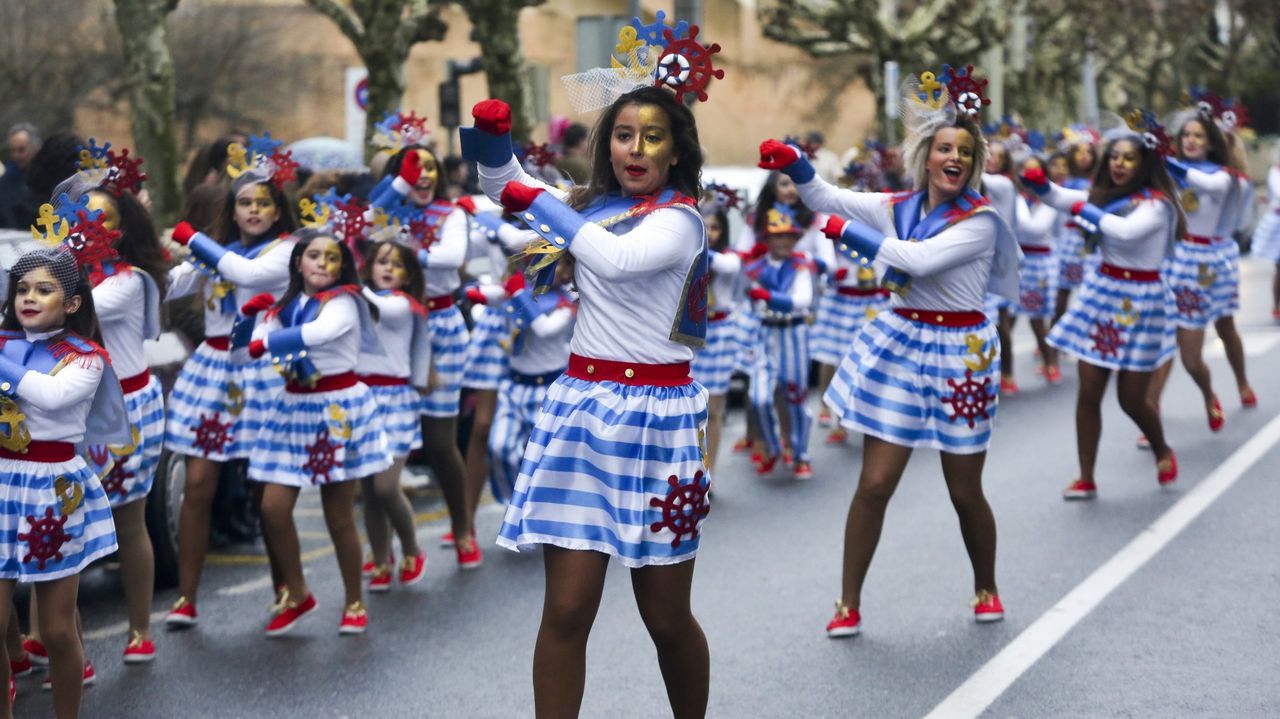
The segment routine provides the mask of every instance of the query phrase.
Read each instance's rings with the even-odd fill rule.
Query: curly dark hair
[[[775,170],[770,172],[762,189],[757,197],[751,219],[752,230],[758,241],[763,241],[766,234],[768,210],[772,208],[777,202],[777,186],[784,174],[779,171]],[[815,213],[799,198],[790,206],[795,212],[796,225],[806,231],[814,222]]]
[[[365,254],[365,261],[360,273],[360,277],[364,285],[373,288],[372,275],[374,263],[384,247],[389,247],[398,254],[401,262],[405,267],[407,278],[406,285],[400,289],[416,300],[422,301],[425,296],[425,282],[423,272],[415,253],[410,247],[390,240],[382,240],[369,245]]]
[[[254,182],[256,178],[243,175],[227,187],[222,211],[214,228],[213,239],[225,246],[241,240],[240,231],[234,220],[237,192],[246,183]],[[278,218],[260,239],[274,238],[293,232],[298,226],[296,205],[290,201],[283,191],[272,182],[268,181],[263,183],[267,188],[278,209]]]
[[[1124,134],[1107,141],[1096,162],[1088,198],[1090,203],[1102,207],[1115,200],[1128,196],[1145,189],[1153,189],[1162,192],[1173,205],[1176,213],[1176,236],[1180,239],[1185,236],[1185,216],[1179,200],[1179,193],[1166,168],[1162,157],[1150,148],[1135,134]],[[1111,177],[1110,158],[1117,145],[1122,142],[1128,142],[1138,150],[1140,161],[1138,170],[1129,182],[1121,186],[1116,185]]]

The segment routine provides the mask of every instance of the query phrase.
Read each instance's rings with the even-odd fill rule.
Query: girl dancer
[[[293,511],[301,488],[319,485],[326,522],[344,584],[345,599],[339,634],[364,634],[368,620],[361,593],[361,547],[354,520],[355,480],[382,472],[393,464],[373,394],[354,374],[361,352],[382,353],[367,301],[361,295],[354,260],[349,248],[326,231],[310,229],[301,232],[291,255],[288,289],[274,305],[269,295],[257,295],[242,308],[247,316],[270,307],[265,321],[254,328],[249,353],[254,358],[270,353],[271,361],[287,379],[286,390],[273,413],[264,423],[250,460],[249,477],[265,484],[262,506],[264,532],[275,553],[288,592],[264,632],[269,637],[287,634],[318,605],[305,581]]]
[[[1025,259],[1020,275],[1020,298],[1016,315],[1028,317],[1040,354],[1041,372],[1051,385],[1062,381],[1056,350],[1047,343],[1048,323],[1052,320],[1058,275],[1058,264],[1054,249],[1054,235],[1060,224],[1060,211],[1040,201],[1037,194],[1023,190],[1018,198],[1016,234]],[[1025,172],[1042,164],[1032,156],[1023,163],[1021,170]]]
[[[117,378],[103,349],[88,338],[97,335],[92,294],[69,247],[61,250],[38,250],[19,257],[10,270],[0,333],[0,413],[5,419],[0,444],[0,488],[6,513],[0,545],[0,603],[9,607],[16,581],[33,582],[41,640],[47,649],[55,715],[63,719],[78,716],[83,681],[91,675],[85,663],[76,618],[78,575],[90,563],[117,550],[109,501],[96,475],[76,453],[74,445],[83,441],[117,445],[130,443],[128,414]],[[106,232],[101,217],[90,221],[88,213],[79,214],[75,225],[54,215],[52,206],[45,205],[38,220],[47,239],[100,237]],[[7,674],[9,662],[0,662]]]
[[[731,249],[727,209],[715,187],[711,186],[702,211],[710,252],[711,281],[705,347],[694,356],[691,368],[694,379],[708,391],[708,419],[706,432],[707,470],[710,475],[714,469],[724,425],[730,380],[737,360],[744,351],[738,339],[739,333],[736,323],[736,308],[741,292],[743,258]]]
[[[1272,295],[1273,301],[1271,313],[1274,320],[1280,321],[1280,145],[1276,145],[1274,161],[1267,173],[1266,197],[1267,203],[1262,217],[1254,229],[1252,241],[1253,252],[1256,257],[1276,264],[1272,285]]]
[[[1130,126],[1108,131],[1103,157],[1088,192],[1068,189],[1049,182],[1041,169],[1031,169],[1023,179],[1046,203],[1061,210],[1070,208],[1076,224],[1099,234],[1103,261],[1098,271],[1090,274],[1066,315],[1050,332],[1048,343],[1077,357],[1080,383],[1076,412],[1077,441],[1081,475],[1064,490],[1065,499],[1093,499],[1096,495],[1095,468],[1101,429],[1101,403],[1112,372],[1118,372],[1118,398],[1122,409],[1147,436],[1156,455],[1158,484],[1165,487],[1177,478],[1176,455],[1166,443],[1158,410],[1146,397],[1154,370],[1174,352],[1174,327],[1166,308],[1173,302],[1159,269],[1177,239],[1185,234],[1182,211],[1173,198],[1173,185],[1161,159],[1167,143],[1162,129],[1148,112],[1129,116]]]
[[[1017,208],[1018,188],[1012,178],[1013,160],[1009,147],[1004,141],[988,141],[988,152],[980,190],[990,201],[993,208],[1007,224],[1017,232]],[[1014,303],[994,293],[988,293],[985,303],[985,310],[997,328],[1000,350],[1000,362],[1001,368],[1000,391],[1002,395],[1013,396],[1017,394],[1018,388],[1014,375],[1012,332]]]
[[[1086,245],[1083,231],[1070,222],[1060,234],[1057,254],[1059,259],[1059,288],[1054,313],[1053,325],[1057,323],[1066,312],[1073,291],[1079,287],[1089,273],[1096,268],[1097,260],[1096,248]],[[1088,191],[1098,165],[1096,145],[1098,141],[1096,130],[1080,125],[1064,129],[1064,142],[1069,159],[1068,166],[1070,176],[1064,181],[1053,181],[1071,190]]]
[[[689,606],[701,522],[709,510],[702,435],[707,417],[705,390],[689,377],[689,362],[705,337],[707,245],[696,203],[702,159],[693,113],[664,89],[643,86],[622,95],[605,109],[592,136],[592,178],[562,201],[563,194],[530,178],[511,155],[509,106],[493,99],[474,107],[475,127],[463,130],[464,155],[478,161],[480,182],[488,195],[522,217],[546,240],[533,250],[554,259],[554,250],[566,249],[576,257],[575,282],[581,297],[568,371],[553,383],[525,454],[498,541],[504,547],[527,551],[543,544],[547,591],[534,659],[535,710],[539,716],[575,716],[583,694],[587,639],[600,601],[610,555],[631,569],[637,604],[656,646],[674,716],[702,717],[707,702],[709,659],[705,638]],[[548,273],[536,263],[539,278]]]
[[[944,67],[942,74],[922,73],[918,86],[908,91],[905,153],[918,190],[894,195],[843,191],[822,181],[799,150],[770,139],[761,144],[761,167],[782,170],[794,178],[807,205],[833,214],[825,229],[842,253],[863,265],[875,261],[885,268],[885,285],[895,290],[891,307],[864,327],[824,397],[846,427],[864,433],[863,466],[846,524],[842,592],[827,632],[830,637],[852,637],[861,631],[860,600],[862,585],[880,535],[885,509],[915,447],[941,449],[942,468],[974,571],[974,617],[980,623],[1004,618],[995,580],[996,526],[980,482],[998,397],[999,349],[995,328],[982,311],[988,290],[1010,299],[1017,296],[1018,251],[1010,230],[978,192],[986,146],[975,117],[985,101],[971,71]]]
[[[186,482],[179,522],[179,596],[165,620],[169,628],[189,627],[197,624],[197,593],[207,550],[212,505],[223,463],[248,459],[263,418],[272,414],[283,389],[283,382],[266,359],[234,364],[231,358],[233,328],[241,327],[234,343],[239,350],[247,346],[249,323],[237,310],[257,293],[282,293],[288,284],[290,255],[294,242],[290,235],[297,223],[282,191],[283,175],[263,160],[243,170],[245,151],[237,146],[230,151],[237,159],[237,176],[232,183],[214,239],[181,222],[172,235],[180,245],[190,242],[191,260],[170,270],[168,300],[200,292],[205,299],[205,340],[181,370],[171,393],[165,443],[171,452],[186,456]],[[270,544],[266,545],[278,598],[282,591]],[[261,488],[254,488],[255,503],[261,502]]]
[[[393,463],[387,470],[361,478],[365,525],[374,560],[368,591],[381,593],[391,589],[393,559],[388,528],[393,529],[401,542],[402,558],[398,575],[400,585],[412,585],[423,579],[427,557],[417,542],[413,511],[400,485],[400,476],[410,451],[421,446],[420,421],[422,395],[428,392],[431,358],[427,310],[418,299],[424,295],[423,274],[412,249],[394,241],[379,241],[369,247],[362,273],[364,298],[378,309],[377,334],[385,353],[359,355],[360,381],[370,388],[377,412],[376,423],[384,429]]]

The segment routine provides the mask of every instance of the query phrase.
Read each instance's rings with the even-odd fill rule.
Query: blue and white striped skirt
[[[424,399],[415,388],[407,384],[401,385],[370,385],[369,389],[373,397],[376,410],[376,418],[372,421],[381,426],[385,434],[389,452],[392,457],[405,457],[413,450],[422,446],[421,423],[421,409]]]
[[[592,382],[563,375],[551,385],[523,457],[521,470],[496,543],[521,552],[543,543],[569,549],[596,551],[612,555],[628,567],[671,564],[693,559],[699,546],[702,524],[709,509],[707,493],[710,477],[705,473],[703,436],[707,415],[707,391],[695,382],[675,387],[625,385],[614,382]]]
[[[741,353],[741,344],[738,339],[739,328],[736,323],[736,313],[732,313],[727,318],[707,322],[705,347],[696,353],[691,364],[691,373],[697,382],[703,385],[711,395],[723,395],[729,391],[730,381]]]
[[[1058,259],[1059,274],[1058,289],[1073,290],[1079,287],[1085,280],[1101,263],[1100,253],[1085,254],[1085,239],[1077,229],[1066,228],[1059,237],[1055,253]]]
[[[0,579],[33,582],[54,580],[77,574],[94,561],[117,550],[117,545],[110,503],[96,475],[79,456],[65,462],[48,463],[0,458],[0,501],[5,509],[0,515]]]
[[[1218,246],[1182,240],[1176,243],[1174,255],[1166,261],[1160,276],[1170,286],[1172,302],[1168,311],[1178,327],[1189,329],[1203,329],[1225,309],[1219,305],[1222,292],[1219,288],[1219,282],[1230,282],[1224,277],[1230,273],[1227,260]]]
[[[1254,229],[1252,237],[1251,250],[1253,256],[1271,262],[1280,263],[1280,208],[1268,207],[1263,213]]]
[[[1053,328],[1048,337],[1049,344],[1089,364],[1115,370],[1150,372],[1169,359],[1176,350],[1175,324],[1167,312],[1173,303],[1172,293],[1163,281],[1141,281],[1121,279],[1096,271],[1074,298],[1067,312]]]
[[[463,315],[457,307],[453,306],[432,312],[428,320],[433,365],[436,375],[437,387],[425,397],[422,411],[424,415],[436,417],[452,417],[458,415],[462,383],[465,367],[469,335]]]
[[[250,432],[245,429],[248,390],[244,382],[244,366],[231,363],[229,351],[215,349],[204,342],[193,353],[181,370],[170,393],[164,445],[174,453],[205,458],[219,462],[248,458],[253,446]]]
[[[509,336],[510,332],[502,312],[491,308],[486,308],[472,329],[466,350],[464,375],[461,383],[463,387],[480,390],[496,390],[508,371],[508,354],[499,341]]]
[[[1018,315],[1033,318],[1050,318],[1054,315],[1059,276],[1058,260],[1054,253],[1027,252],[1024,256],[1024,262],[1020,275],[1020,301],[1016,311]]]
[[[1001,310],[1013,311],[1013,302],[1002,296],[989,292],[987,292],[984,298],[984,306],[983,311],[989,321],[993,323],[998,323]]]
[[[391,465],[393,461],[381,423],[375,420],[378,416],[373,393],[361,382],[351,387],[330,391],[310,393],[285,392],[275,411],[264,424],[249,463],[249,479],[300,488],[353,480],[373,475]]]
[[[892,312],[882,312],[860,332],[850,353],[844,359],[823,398],[844,427],[900,446],[935,449],[956,454],[973,454],[987,450],[998,403],[999,371],[999,343],[995,326],[990,321],[967,327],[941,327],[904,317]]]
[[[498,501],[508,501],[513,495],[526,445],[533,431],[549,386],[518,383],[506,378],[499,388],[495,412],[488,441],[491,490]]]
[[[164,443],[165,431],[164,401],[160,381],[153,375],[142,389],[124,395],[128,415],[131,427],[132,441],[130,446],[89,445],[86,452],[89,467],[98,477],[112,507],[122,506],[146,497],[152,486]]]
[[[1216,239],[1214,246],[1224,257],[1225,273],[1219,276],[1213,287],[1216,314],[1215,318],[1225,316],[1234,315],[1239,309],[1239,289],[1241,277],[1240,270],[1240,247],[1232,237]]]
[[[730,321],[734,323],[734,338],[738,348],[737,360],[733,369],[734,372],[750,372],[759,356],[761,326],[759,317],[752,312],[748,306],[742,306],[731,314]]]
[[[861,329],[870,319],[888,306],[887,294],[877,292],[861,295],[842,294],[837,291],[825,297],[818,309],[817,318],[811,330],[809,340],[809,353],[813,360],[829,366],[838,366],[848,352]]]

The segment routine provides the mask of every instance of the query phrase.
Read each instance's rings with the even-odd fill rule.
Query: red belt
[[[570,377],[590,381],[610,381],[628,385],[645,386],[682,386],[691,383],[692,379],[689,374],[690,364],[686,362],[667,364],[645,364],[588,358],[575,354],[570,355],[567,373]]]
[[[404,377],[398,377],[376,374],[369,375],[359,375],[359,381],[368,386],[402,386],[408,384],[408,379]]]
[[[286,391],[297,394],[306,394],[333,391],[349,388],[358,384],[359,380],[354,372],[347,372],[336,375],[324,376],[317,379],[313,385],[291,382],[286,383]]]
[[[75,455],[74,444],[69,442],[32,440],[28,445],[25,451],[21,452],[0,448],[0,458],[47,463],[54,463],[70,461]]]
[[[889,292],[887,289],[879,288],[864,289],[864,288],[840,286],[836,288],[839,295],[855,297],[880,296],[888,296]]]
[[[904,308],[895,308],[893,312],[908,319],[942,327],[966,327],[979,325],[986,321],[987,317],[983,312],[973,311],[944,311]]]
[[[1183,238],[1187,242],[1202,245],[1211,245],[1215,243],[1216,238],[1201,236],[1187,233]]]
[[[454,306],[455,302],[454,298],[452,294],[433,297],[428,298],[426,305],[429,311],[448,308]]]
[[[1114,265],[1103,263],[1099,269],[1102,274],[1118,279],[1135,281],[1140,282],[1155,282],[1160,280],[1159,270],[1142,270],[1119,267]]]
[[[1020,245],[1020,247],[1025,254],[1051,254],[1053,250],[1051,246],[1030,246]]]
[[[729,317],[729,312],[713,312],[708,317],[708,322],[717,322],[725,320]]]
[[[216,350],[225,351],[229,351],[229,336],[214,336],[212,337],[206,337],[205,344]]]
[[[151,376],[148,369],[144,369],[142,373],[126,378],[120,380],[120,384],[122,389],[125,394],[133,393],[142,389],[148,385]]]

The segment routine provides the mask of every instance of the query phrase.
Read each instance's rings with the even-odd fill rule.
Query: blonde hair
[[[981,184],[988,148],[986,139],[975,121],[961,115],[950,123],[936,129],[927,135],[923,133],[909,136],[904,143],[904,152],[905,164],[913,181],[913,185],[916,190],[925,189],[927,178],[926,165],[934,138],[941,129],[953,128],[965,130],[974,138],[973,168],[967,184],[971,189],[978,190]]]

